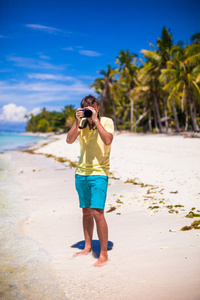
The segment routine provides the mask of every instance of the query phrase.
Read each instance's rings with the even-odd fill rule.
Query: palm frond
[[[144,54],[144,56],[150,59],[152,59],[159,62],[161,61],[161,59],[160,55],[159,55],[153,51],[147,50],[142,49],[140,52]]]
[[[200,89],[198,85],[197,85],[195,81],[192,81],[192,83],[194,94],[196,98],[198,101],[199,103],[200,101]]]

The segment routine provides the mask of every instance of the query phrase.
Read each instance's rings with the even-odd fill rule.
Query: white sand
[[[136,179],[137,183],[141,182],[145,184],[150,184],[162,191],[164,199],[169,199],[174,204],[180,204],[185,206],[188,211],[193,207],[200,209],[200,138],[185,138],[181,136],[153,135],[144,135],[125,133],[121,134],[117,133],[114,138],[112,146],[111,159],[111,171],[115,177],[119,178],[124,182],[129,179]],[[40,149],[36,152],[47,154],[52,154],[59,157],[64,157],[76,162],[78,161],[79,153],[79,145],[78,140],[72,145],[65,143],[66,135],[61,135],[56,142],[50,144]]]
[[[109,241],[115,244],[109,254],[109,262],[104,268],[96,268],[92,266],[95,261],[94,256],[72,258],[72,254],[77,251],[72,245],[83,240],[81,214],[78,204],[78,199],[74,185],[74,169],[69,167],[68,163],[61,164],[50,158],[44,156],[18,152],[11,153],[14,169],[14,176],[21,186],[25,201],[35,208],[35,213],[25,220],[22,227],[23,233],[38,241],[51,256],[51,266],[63,291],[68,299],[132,299],[137,300],[144,299],[163,300],[167,299],[182,300],[195,300],[200,299],[200,230],[180,231],[183,226],[188,225],[200,218],[190,219],[184,217],[195,206],[195,212],[200,209],[199,201],[200,195],[200,158],[200,139],[185,139],[181,136],[137,135],[125,134],[116,134],[112,145],[111,162],[111,170],[116,178],[120,176],[121,180],[111,179],[106,207],[106,211],[112,206],[117,207],[114,211],[106,214],[109,228]],[[60,135],[57,140],[37,150],[38,153],[46,153],[76,161],[78,160],[79,146],[77,142],[72,145],[65,144],[66,135]],[[135,179],[138,185],[124,184],[125,179]],[[176,212],[169,213],[170,209],[166,205],[172,205]],[[159,208],[148,209],[149,206],[159,206]],[[185,207],[174,207],[178,203]],[[96,231],[93,240],[97,240]],[[148,184],[145,188],[141,183]]]

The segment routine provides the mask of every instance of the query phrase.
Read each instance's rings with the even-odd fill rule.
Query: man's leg
[[[92,238],[94,225],[93,214],[91,209],[89,208],[91,207],[87,207],[82,209],[83,213],[83,228],[85,240],[85,248],[80,252],[74,254],[73,257],[75,257],[81,255],[85,255],[89,254],[90,251],[91,253],[92,247]]]
[[[106,263],[108,259],[107,251],[108,239],[108,229],[106,221],[104,215],[104,210],[102,209],[93,209],[93,215],[95,219],[97,228],[97,233],[98,235],[101,248],[100,256],[98,260],[94,265],[95,266],[100,267],[106,264]]]

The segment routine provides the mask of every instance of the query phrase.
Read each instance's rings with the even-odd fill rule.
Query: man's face
[[[97,113],[98,115],[99,109],[99,108],[97,104],[95,102],[94,104],[86,106],[85,108],[93,107]]]
[[[94,104],[86,106],[85,108],[86,108],[90,109],[90,107],[92,111],[93,109],[93,113],[91,118],[88,118],[88,121],[91,125],[93,121],[93,117],[97,117],[98,116],[99,108],[97,104],[95,102]]]

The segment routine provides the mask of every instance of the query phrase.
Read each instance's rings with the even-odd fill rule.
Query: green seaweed
[[[115,206],[111,206],[108,211],[105,212],[108,213],[113,211],[117,209],[116,208]]]
[[[116,203],[123,204],[125,204],[119,199],[117,199]]]
[[[197,220],[195,221],[190,225],[195,229],[200,229],[200,220]]]
[[[182,231],[186,231],[194,229],[200,229],[200,220],[196,221],[198,220],[194,221],[190,226],[185,226],[180,229]]]
[[[189,218],[191,218],[200,217],[200,214],[197,214],[192,211],[191,211],[184,217]]]
[[[153,209],[151,210],[155,209],[158,209],[160,207],[158,206],[154,205],[156,206],[149,206],[148,209]]]
[[[137,182],[138,178],[133,178],[135,179],[128,179],[124,182],[127,183],[132,183],[134,185],[140,185],[142,187],[147,187],[147,186],[151,187],[153,186],[149,184],[145,184],[142,182]]]
[[[63,163],[68,162],[70,166],[71,167],[76,168],[77,166],[77,162],[74,162],[66,158],[60,157],[55,156],[55,155],[50,154],[38,153],[34,151],[40,149],[38,148],[31,150],[30,149],[24,150],[21,152],[26,152],[30,154],[44,155],[48,158],[53,158],[57,161],[61,163]]]
[[[172,213],[176,213],[176,214],[180,212],[177,210],[172,209],[167,212]]]
[[[131,183],[135,185],[138,185],[138,182],[135,181],[139,178],[135,178],[133,179],[128,179],[124,182],[127,183]]]
[[[185,226],[181,228],[180,231],[187,231],[192,229],[192,226]]]
[[[165,207],[169,209],[173,209],[173,205],[169,205],[165,206]]]
[[[110,171],[109,177],[110,179],[119,180],[121,179],[116,177],[115,177],[113,173],[111,172]]]

